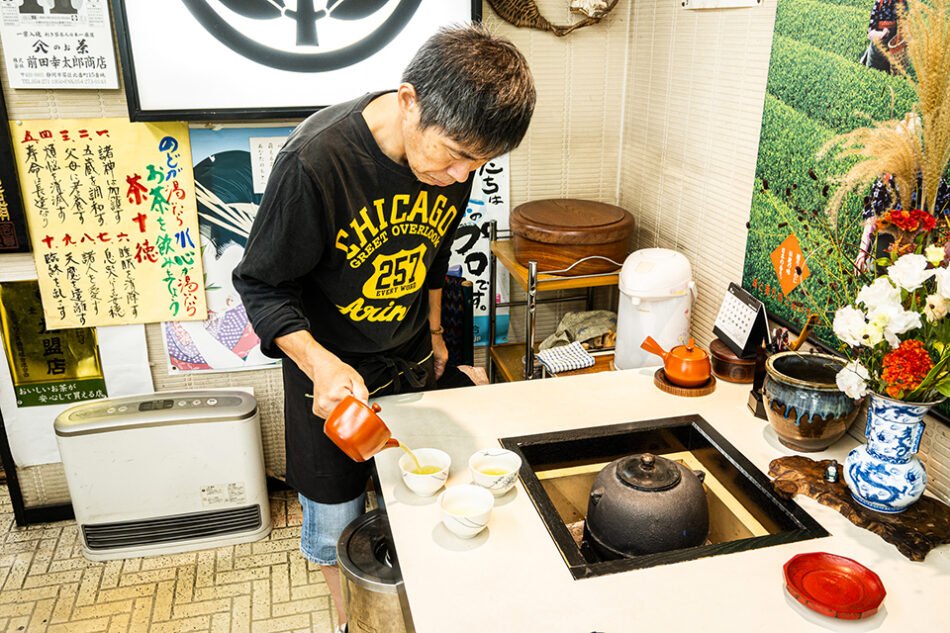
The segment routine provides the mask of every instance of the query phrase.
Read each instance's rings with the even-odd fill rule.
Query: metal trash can
[[[392,564],[386,537],[389,529],[387,516],[377,509],[359,517],[346,527],[338,540],[337,553],[345,612],[347,616],[349,633],[414,633],[402,579]]]

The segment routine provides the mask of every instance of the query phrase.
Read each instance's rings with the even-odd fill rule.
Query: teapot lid
[[[660,491],[669,489],[674,487],[680,482],[681,474],[675,463],[665,458],[648,453],[630,456],[619,463],[616,470],[618,478],[625,484],[642,491]]]
[[[686,361],[700,361],[708,357],[707,352],[695,344],[695,339],[691,336],[686,345],[679,345],[672,348],[670,353],[674,358]]]

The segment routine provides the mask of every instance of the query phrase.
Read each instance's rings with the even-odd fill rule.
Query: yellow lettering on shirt
[[[407,222],[417,222],[426,223],[428,222],[427,201],[427,191],[423,189],[420,191],[415,203],[408,217]],[[417,220],[417,216],[421,216],[421,220]]]
[[[455,206],[451,206],[444,214],[440,221],[437,229],[440,235],[444,236],[449,226],[456,216],[457,214],[457,210]]]
[[[335,246],[346,253],[347,259],[352,259],[359,249],[356,245],[352,244],[348,246],[343,242],[348,235],[346,231],[341,229],[337,234]]]
[[[435,200],[429,216],[429,223],[433,228],[437,227],[442,216],[445,206],[448,202],[447,198],[443,195],[438,195]]]
[[[426,277],[426,267],[424,261],[426,246],[422,244],[411,250],[401,250],[392,255],[379,255],[373,260],[374,272],[364,284],[362,290],[363,296],[370,299],[385,299],[396,298],[410,294],[422,288]]]
[[[393,196],[390,219],[390,224],[398,224],[404,222],[406,219],[406,210],[400,211],[398,210],[400,206],[405,207],[409,205],[410,198],[409,195],[403,194],[399,194],[394,196]]]
[[[371,238],[379,232],[369,216],[366,207],[364,207],[359,211],[359,215],[362,220],[362,224],[355,219],[351,220],[350,225],[353,230],[359,237],[359,242],[361,247],[370,240],[363,233],[368,232]]]
[[[403,306],[397,306],[394,301],[390,301],[385,307],[381,308],[371,305],[367,305],[363,298],[360,297],[355,300],[346,306],[337,306],[338,310],[344,315],[354,321],[360,321],[367,320],[373,322],[381,322],[402,321],[406,316],[408,312],[407,308]]]
[[[429,198],[427,190],[421,190],[413,202],[408,194],[398,194],[389,199],[373,199],[372,208],[364,207],[357,212],[357,216],[349,221],[348,228],[337,231],[335,247],[345,252],[349,265],[357,269],[391,236],[418,235],[429,242],[432,247],[437,247],[458,215],[457,207],[449,205],[449,200],[442,194]]]
[[[379,230],[382,231],[386,229],[389,224],[388,223],[385,218],[385,210],[384,212],[385,199],[377,199],[373,201],[373,205],[376,211],[378,222],[379,220]]]

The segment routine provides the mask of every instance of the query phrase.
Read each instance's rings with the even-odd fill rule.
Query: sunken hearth
[[[698,415],[692,415],[578,429],[561,432],[502,438],[502,446],[521,454],[523,461],[520,475],[530,498],[575,579],[620,572],[827,536],[827,532],[795,503],[777,496],[773,491],[770,480]],[[605,465],[622,456],[646,452],[660,455],[706,473],[704,482],[710,517],[710,535],[705,545],[615,560],[602,560],[586,541],[584,526],[588,498],[594,478]]]

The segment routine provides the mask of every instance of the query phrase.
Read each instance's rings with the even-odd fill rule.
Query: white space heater
[[[102,400],[72,407],[56,417],[54,427],[75,515],[82,536],[84,556],[96,561],[181,552],[259,540],[269,534],[271,526],[257,403],[254,397],[242,391],[188,390]]]

